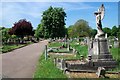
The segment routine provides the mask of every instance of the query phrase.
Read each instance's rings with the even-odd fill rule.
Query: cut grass
[[[110,51],[112,54],[114,59],[120,62],[120,48],[111,48]]]
[[[53,62],[53,59],[52,58],[48,58],[46,61],[44,58],[44,54],[42,54],[37,65],[37,67],[35,73],[33,77],[35,78],[33,79],[41,78],[39,79],[48,78],[66,78],[68,77],[64,74],[63,73],[62,71],[57,68],[56,67]]]
[[[52,52],[57,53],[69,53],[71,51],[69,51],[65,48],[61,48],[63,49],[56,49],[52,50]]]
[[[81,54],[82,55],[86,58],[88,53],[88,48],[87,50],[88,47],[87,46],[83,46],[77,45],[78,46],[74,46],[74,47],[78,52],[76,56],[76,58],[80,58]]]
[[[48,46],[51,47],[58,47],[62,46],[63,43],[61,42],[51,42],[53,43],[49,43]]]
[[[78,54],[77,52],[76,58],[79,59],[82,54],[84,57],[87,57],[88,51],[88,46],[84,45],[76,45],[76,42],[72,42],[70,45],[77,50]]]
[[[5,53],[13,50],[24,46],[25,45],[4,45],[2,48],[2,52]]]
[[[111,48],[110,51],[111,52],[114,59],[118,62],[118,66],[114,69],[111,70],[114,71],[120,71],[120,48]]]
[[[32,44],[32,42],[25,44],[21,44],[15,45],[17,44],[7,45],[2,45],[4,46],[0,48],[2,49],[0,49],[2,53],[10,52],[11,51],[22,47],[26,46],[30,44]]]

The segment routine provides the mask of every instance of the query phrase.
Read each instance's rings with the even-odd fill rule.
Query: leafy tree
[[[97,30],[95,29],[91,29],[91,37],[93,37],[94,38],[97,33]]]
[[[68,28],[68,37],[72,37],[73,38],[77,36],[75,33],[74,25],[70,25]]]
[[[8,34],[13,35],[14,33],[13,29],[9,29]]]
[[[32,35],[32,32],[33,28],[31,23],[27,21],[25,20],[27,19],[23,19],[19,20],[17,23],[16,21],[10,32],[10,34],[13,34],[18,36],[22,38],[27,35]]]
[[[112,29],[111,33],[113,37],[114,36],[117,37],[118,28],[115,26],[113,26]]]
[[[49,38],[50,36],[50,38],[59,37],[64,37],[65,35],[66,30],[64,24],[65,26],[65,20],[66,14],[62,8],[54,8],[50,6],[49,9],[45,10],[43,13],[41,23],[42,21],[42,25],[44,32],[44,36],[45,38]]]
[[[43,24],[39,24],[35,32],[35,35],[34,36],[38,38],[40,37],[43,38],[44,36],[44,31],[42,25]]]
[[[79,37],[85,37],[90,36],[90,29],[91,29],[88,24],[88,22],[82,19],[78,20],[74,25],[74,28],[73,28],[76,35],[74,36]]]
[[[118,29],[117,35],[119,43],[119,48],[120,46],[120,26],[119,24]]]
[[[91,34],[91,29],[89,25],[88,26],[88,22],[82,19],[78,20],[74,25],[69,26],[68,31],[69,38],[70,37],[85,37],[89,36],[90,38]]]
[[[88,22],[82,19],[78,20],[74,25],[76,30],[76,34],[80,37],[83,37],[90,36],[90,29],[91,29],[88,24]]]
[[[111,37],[111,32],[112,32],[110,28],[106,27],[104,29],[103,27],[103,31],[106,33],[107,33],[108,38],[110,35]]]
[[[9,28],[4,28],[3,26],[0,30],[1,33],[2,31],[2,38],[3,44],[6,43],[9,38],[11,38],[11,35],[9,35],[8,31],[9,33]]]

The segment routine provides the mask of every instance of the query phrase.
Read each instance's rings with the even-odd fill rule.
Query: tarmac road
[[[17,49],[13,51],[7,53],[1,54],[0,55],[2,55],[2,75],[3,77],[12,78],[32,78],[33,76],[34,70],[35,72],[36,65],[40,56],[44,50],[45,49],[45,45],[49,42],[46,40],[42,41],[38,42],[40,43],[35,43],[19,49]]]

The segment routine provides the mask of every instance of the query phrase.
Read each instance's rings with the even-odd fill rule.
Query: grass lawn
[[[62,46],[63,43],[61,42],[53,42],[47,45],[50,47],[58,47]]]
[[[87,57],[88,49],[88,47],[86,46],[74,45],[73,46],[78,52],[76,56],[77,59],[79,59],[82,54],[84,57]]]
[[[34,77],[34,80],[38,78],[41,78],[39,79],[43,80],[43,78],[67,78],[67,76],[65,74],[64,75],[62,71],[57,68],[56,67],[53,62],[53,59],[52,58],[48,58],[46,61],[44,58],[44,54],[42,54],[37,65],[37,67],[35,73],[33,77]]]
[[[2,48],[2,52],[5,53],[13,50],[20,47],[25,46],[23,45],[4,45]]]
[[[87,57],[88,51],[88,46],[84,45],[77,45],[76,42],[73,41],[73,43],[72,41],[70,45],[78,51],[77,55],[76,56],[77,59],[80,59],[80,56],[83,55],[85,57]]]
[[[19,48],[29,45],[27,44],[31,44],[33,43],[28,43],[26,44],[21,44],[15,45],[17,44],[9,45],[2,45],[4,46],[0,48],[2,49],[0,49],[2,52],[3,53],[9,52],[18,48]]]
[[[110,50],[113,56],[113,58],[120,62],[120,48],[111,48]]]
[[[60,49],[55,49],[51,52],[58,53],[68,53],[70,52],[66,49],[68,48],[64,48]]]
[[[119,70],[120,72],[120,48],[111,48],[110,51],[112,54],[114,59],[118,62],[118,66],[114,69],[112,70],[114,71],[118,71]]]

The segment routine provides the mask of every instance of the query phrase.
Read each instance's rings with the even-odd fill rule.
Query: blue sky
[[[44,10],[48,9],[50,7],[48,6],[59,7],[65,8],[64,9],[67,15],[66,20],[66,25],[67,27],[74,24],[77,20],[82,19],[86,20],[92,28],[96,28],[95,17],[93,13],[99,8],[102,3],[104,4],[106,9],[105,12],[105,17],[102,22],[103,23],[103,27],[110,27],[110,28],[115,25],[118,25],[118,3],[116,2],[5,2],[1,3],[0,4],[2,4],[1,11],[2,9],[2,14],[0,12],[0,15],[2,15],[2,21],[0,19],[0,21],[4,27],[9,27],[9,28],[13,26],[13,24],[21,19],[25,19],[24,18],[31,22],[34,28],[35,29],[40,22],[42,17],[41,16]]]

